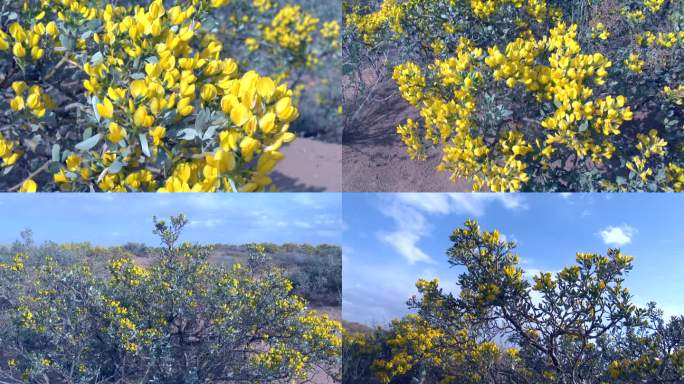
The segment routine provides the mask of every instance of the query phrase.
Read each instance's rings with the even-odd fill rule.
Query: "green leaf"
[[[589,121],[585,120],[579,125],[579,132],[583,132],[587,131],[588,127],[588,122]]]
[[[59,37],[60,42],[61,42],[63,47],[67,49],[66,50],[70,51],[74,49],[75,45],[75,40],[71,37],[65,34],[60,34]]]
[[[60,162],[60,150],[61,148],[59,144],[55,143],[56,144],[53,144],[51,152],[52,157],[52,161],[56,162]]]
[[[98,51],[91,57],[91,62],[93,65],[97,65],[101,64],[104,60],[104,57],[102,53]]]
[[[121,161],[117,160],[116,159],[108,168],[108,173],[112,174],[116,174],[120,172],[124,165]]]
[[[202,138],[203,141],[209,140],[209,139],[213,138],[216,132],[216,130],[220,127],[216,125],[211,125],[205,132]]]
[[[139,133],[140,145],[141,143],[142,150],[146,157],[151,157],[151,155],[148,142],[145,133]]]
[[[87,151],[93,148],[100,140],[102,135],[99,133],[79,143],[75,146],[75,148],[81,151]]]
[[[177,137],[183,140],[193,140],[197,137],[201,135],[199,133],[196,129],[190,128],[186,128],[178,132]]]
[[[89,127],[85,129],[82,135],[82,139],[85,140],[86,140],[92,136],[92,128]]]
[[[58,162],[52,161],[48,166],[48,172],[55,174],[59,172],[61,168],[61,164]]]

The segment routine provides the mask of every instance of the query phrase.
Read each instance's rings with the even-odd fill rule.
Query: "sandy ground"
[[[271,176],[276,186],[283,192],[341,192],[342,177],[341,168],[342,152],[340,144],[327,143],[315,140],[303,138],[299,138],[281,150],[286,157],[277,167]]]
[[[396,132],[396,127],[404,123],[407,118],[416,118],[419,112],[402,100],[393,82],[389,81],[381,85],[379,98],[387,98],[387,103],[366,106],[359,119],[364,124],[345,128],[343,138],[342,161],[343,191],[356,192],[458,192],[471,190],[467,182],[452,183],[447,173],[438,173],[435,168],[439,162],[438,153],[431,153],[427,161],[412,161],[406,152],[405,146]]]

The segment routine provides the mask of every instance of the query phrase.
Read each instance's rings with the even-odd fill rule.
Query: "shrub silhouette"
[[[672,317],[668,323],[653,302],[643,309],[635,306],[627,289],[623,285],[624,277],[632,268],[632,258],[612,248],[606,255],[577,253],[577,263],[554,274],[541,272],[530,282],[523,278],[524,272],[519,265],[520,258],[514,252],[516,243],[503,241],[497,231],[482,231],[475,221],[467,221],[463,227],[456,230],[451,237],[453,245],[447,252],[449,264],[466,268],[458,278],[459,295],[444,292],[437,281],[418,280],[418,294],[407,302],[416,313],[393,322],[389,328],[365,333],[359,332],[346,336],[343,355],[345,382],[422,383],[554,383],[563,384],[638,383],[671,383],[684,381],[684,316]]]
[[[120,382],[143,383],[171,383],[216,382],[238,383],[306,381],[314,370],[328,370],[335,378],[341,344],[339,323],[307,309],[304,301],[292,293],[292,285],[277,268],[268,266],[262,247],[254,245],[247,265],[235,264],[229,268],[207,263],[208,248],[187,243],[176,244],[187,219],[181,215],[167,221],[155,221],[155,233],[162,239],[162,251],[150,267],[137,266],[128,255],[111,258],[106,272],[97,276],[85,262],[61,264],[48,257],[41,265],[25,266],[25,256],[19,253],[9,262],[0,264],[0,340],[2,346],[0,378],[8,382],[109,383]]]

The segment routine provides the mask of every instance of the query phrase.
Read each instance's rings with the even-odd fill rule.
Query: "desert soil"
[[[470,190],[469,183],[462,181],[453,184],[447,173],[439,173],[435,169],[439,162],[439,155],[436,151],[429,154],[427,161],[412,161],[406,152],[406,148],[396,132],[396,127],[409,118],[415,119],[419,116],[418,112],[401,98],[392,80],[380,85],[378,98],[387,102],[367,105],[359,116],[360,124],[345,127],[343,137],[342,160],[342,185],[343,191],[358,192],[459,192]]]
[[[282,152],[286,157],[278,166],[271,176],[276,186],[283,192],[341,192],[342,177],[341,168],[342,154],[341,145],[304,138],[299,138],[284,148]]]

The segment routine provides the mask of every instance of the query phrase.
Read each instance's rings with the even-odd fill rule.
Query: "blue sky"
[[[31,228],[36,241],[78,242],[85,241],[100,245],[116,245],[128,242],[139,242],[158,246],[158,240],[152,233],[153,226],[152,217],[166,218],[182,212],[188,216],[190,223],[181,239],[201,243],[217,243],[240,244],[252,242],[335,244],[341,244],[341,222],[340,195],[335,193],[261,194],[52,194],[0,194],[0,244],[8,244],[18,238],[22,229]]]
[[[634,295],[634,302],[640,305],[655,300],[667,315],[684,314],[684,241],[682,221],[684,214],[684,195],[672,194],[380,194],[343,194],[344,232],[342,243],[344,252],[343,307],[344,319],[374,325],[384,325],[390,320],[408,313],[405,302],[416,291],[414,284],[418,278],[438,278],[445,289],[457,293],[456,280],[459,271],[449,267],[444,253],[450,247],[449,234],[468,218],[476,218],[484,230],[498,229],[510,240],[516,240],[523,267],[532,275],[539,271],[556,271],[575,262],[575,252],[598,252],[604,254],[609,247],[619,247],[627,254],[635,256],[634,269],[627,277],[626,285]]]

